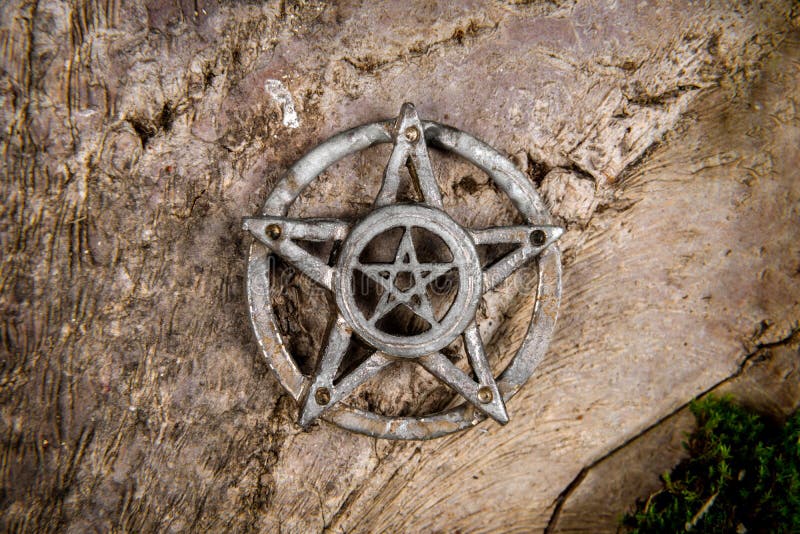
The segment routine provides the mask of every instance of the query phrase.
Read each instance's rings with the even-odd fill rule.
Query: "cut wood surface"
[[[778,418],[796,408],[800,395],[798,339],[800,316],[800,16],[796,3],[652,2],[270,2],[74,0],[41,2],[16,0],[0,7],[3,177],[0,211],[0,526],[13,531],[515,532],[616,530],[617,517],[657,488],[659,474],[679,461],[681,432],[692,428],[686,405],[700,394],[728,391]],[[391,442],[348,433],[324,422],[305,432],[294,424],[299,410],[268,370],[250,329],[244,285],[249,237],[240,229],[242,217],[255,214],[282,172],[306,151],[338,130],[396,115],[403,101],[415,101],[421,117],[459,127],[507,153],[530,178],[567,231],[561,240],[565,277],[561,312],[552,346],[531,380],[508,405],[511,422],[503,427],[487,420],[472,430],[428,442]],[[332,166],[303,195],[291,213],[357,217],[369,211],[389,150],[379,146]],[[443,153],[432,154],[445,208],[459,223],[477,227],[514,221],[514,211],[481,171]],[[389,414],[424,414],[453,402],[453,394],[416,366],[407,364],[361,387],[349,402]],[[286,338],[305,369],[313,368],[330,299],[300,275],[288,272],[274,300]],[[479,320],[496,373],[519,344],[532,312],[532,268],[484,299]]]

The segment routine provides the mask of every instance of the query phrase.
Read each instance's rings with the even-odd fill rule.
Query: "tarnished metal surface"
[[[404,205],[396,204],[376,210],[368,216],[351,232],[340,253],[335,294],[340,312],[362,338],[375,348],[397,357],[417,357],[443,348],[461,333],[474,315],[481,296],[481,266],[473,242],[460,226],[442,211],[421,205]],[[399,336],[376,329],[376,322],[398,305],[405,305],[429,324],[430,328],[423,333],[412,336]],[[421,263],[417,258],[411,232],[414,227],[423,228],[440,237],[452,254],[452,262]],[[402,237],[392,263],[361,263],[359,256],[373,238],[396,227],[402,228]],[[458,271],[457,297],[444,317],[436,318],[426,288],[437,279],[451,271]],[[352,289],[354,282],[354,271],[361,271],[383,289],[380,300],[370,316],[366,317],[357,307],[356,294]],[[408,272],[414,286],[405,290],[397,285],[397,277]]]
[[[487,416],[505,425],[509,419],[505,404],[525,382],[543,356],[555,324],[561,289],[560,255],[555,242],[564,231],[552,225],[545,206],[526,177],[505,156],[465,133],[436,123],[420,121],[412,104],[404,104],[397,120],[370,124],[344,132],[319,145],[294,165],[272,191],[261,216],[244,219],[243,225],[257,240],[251,248],[248,270],[248,294],[254,331],[267,360],[283,386],[302,406],[299,422],[304,428],[320,417],[352,431],[392,439],[430,439],[474,425]],[[313,377],[304,376],[283,343],[270,302],[270,273],[266,266],[269,251],[280,256],[321,286],[333,292],[338,310],[330,326],[319,367]],[[304,188],[334,161],[372,145],[386,142],[394,144],[372,212],[354,225],[338,219],[290,219],[285,214]],[[441,194],[434,175],[427,147],[428,143],[463,157],[486,172],[523,215],[526,225],[476,229],[463,229],[443,211]],[[539,280],[533,316],[526,337],[510,364],[496,379],[488,363],[475,316],[482,294],[495,288],[515,270],[538,257]],[[389,417],[346,406],[346,398],[354,389],[399,359],[414,360],[468,402],[444,412],[420,417]],[[354,333],[376,350],[352,371],[338,378],[337,374]],[[334,267],[292,242],[300,239],[314,241],[343,241]],[[474,380],[439,351],[462,335]],[[515,249],[490,267],[482,269],[475,246],[488,244],[514,245]],[[391,316],[398,306],[411,311],[423,326],[419,332],[393,332]],[[401,166],[405,165],[422,198],[420,203],[397,203]],[[431,297],[435,281],[455,277],[453,300],[445,309],[436,310]],[[447,258],[420,259],[419,229],[441,241]],[[401,235],[386,259],[372,261],[366,252],[376,242],[383,248],[391,246],[379,240],[396,231]],[[367,280],[376,288],[375,301],[368,303],[360,281]]]

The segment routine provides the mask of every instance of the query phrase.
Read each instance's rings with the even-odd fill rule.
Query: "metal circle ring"
[[[528,224],[548,225],[551,221],[549,213],[530,181],[510,160],[488,145],[462,131],[432,121],[421,121],[425,141],[431,146],[456,154],[482,169],[508,197]],[[497,379],[497,389],[506,402],[520,390],[544,356],[556,322],[561,295],[561,265],[559,248],[554,244],[541,252],[537,259],[538,277],[535,306],[527,333],[515,355]],[[251,246],[248,263],[247,288],[251,319],[258,343],[269,365],[286,391],[299,403],[305,398],[313,380],[301,372],[283,341],[270,300],[271,273],[268,267],[269,249],[259,241]],[[307,185],[329,166],[344,157],[377,144],[394,142],[393,131],[394,121],[381,121],[360,126],[336,135],[321,143],[295,163],[273,189],[262,210],[264,216],[285,217],[290,207]],[[325,412],[322,418],[348,430],[376,437],[392,439],[430,439],[465,429],[484,420],[486,416],[467,403],[436,414],[417,417],[390,417],[341,404]]]
[[[376,348],[394,356],[414,358],[443,348],[464,331],[473,318],[481,296],[481,266],[475,246],[468,234],[443,211],[420,205],[395,204],[378,209],[366,217],[351,231],[340,252],[338,278],[334,285],[337,304],[345,319],[359,336]],[[406,291],[384,291],[384,295],[397,295],[399,300],[405,299],[411,307],[414,298],[419,296],[436,277],[454,269],[458,269],[458,285],[455,299],[440,321],[430,313],[417,312],[429,323],[430,329],[417,335],[401,336],[385,332],[376,327],[377,312],[367,318],[356,303],[357,293],[354,289],[354,270],[365,271],[369,268],[386,275],[388,285],[394,282],[388,277],[393,266],[379,263],[362,264],[359,257],[370,242],[381,234],[398,227],[403,228],[403,240],[407,239],[411,228],[423,228],[442,239],[452,255],[452,261],[447,263],[418,263],[415,257],[406,261],[401,270],[416,269],[413,287]],[[413,244],[407,250],[414,256]],[[425,283],[418,280],[425,277]],[[397,303],[391,302],[387,308]],[[383,277],[375,276],[379,281]]]

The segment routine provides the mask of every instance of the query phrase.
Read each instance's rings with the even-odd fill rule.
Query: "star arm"
[[[341,316],[337,316],[336,320],[330,328],[322,357],[318,366],[317,373],[308,390],[300,419],[300,425],[306,427],[322,413],[331,403],[332,399],[330,393],[336,373],[348,348],[352,334],[350,329]],[[329,402],[322,404],[316,400],[321,396],[317,393],[323,388],[327,388]]]
[[[366,275],[377,284],[385,291],[391,291],[392,275],[394,272],[394,264],[362,264],[360,263],[354,268]]]
[[[474,320],[466,329],[463,334],[464,344],[470,363],[480,386],[487,389],[491,394],[491,401],[494,405],[494,409],[501,414],[505,421],[508,422],[508,417],[503,399],[498,388],[486,356],[482,339],[477,325]]]
[[[435,327],[438,323],[429,299],[424,293],[424,287],[422,293],[418,295],[418,300],[411,299],[408,303],[412,311],[428,322],[431,327]]]
[[[514,226],[496,227],[476,230],[472,229],[468,230],[476,245],[497,244],[517,244],[518,248],[484,271],[483,278],[483,286],[484,292],[493,289],[520,267],[536,256],[561,237],[564,231],[561,227],[547,225],[520,225]]]
[[[380,352],[375,352],[363,362],[354,370],[340,380],[340,381],[334,388],[334,395],[332,398],[337,402],[347,396],[359,386],[374,376],[394,362],[391,358]]]
[[[426,285],[436,280],[443,275],[457,268],[457,266],[452,263],[420,263],[417,271],[420,273],[420,280],[421,284]]]
[[[433,207],[442,208],[441,192],[435,178],[424,136],[424,129],[413,104],[404,103],[395,124],[393,133],[394,141],[394,148],[384,173],[383,183],[375,202],[376,207],[388,205],[396,201],[400,180],[399,170],[401,165],[408,165],[409,172],[423,198],[424,202]]]
[[[375,207],[385,206],[394,203],[396,200],[400,184],[400,175],[399,170],[401,166],[406,164],[409,152],[408,143],[398,139],[394,146],[394,149],[385,168],[383,180],[381,187],[374,203]]]
[[[483,413],[500,423],[504,424],[508,422],[508,416],[502,398],[499,394],[493,394],[492,398],[485,402],[481,401],[482,385],[476,382],[460,369],[453,364],[449,359],[440,352],[434,352],[421,357],[418,361],[425,369],[442,382],[452,388]]]
[[[270,250],[308,276],[317,283],[330,290],[332,286],[334,269],[293,242],[294,239],[314,241],[322,241],[341,240],[345,238],[349,230],[349,226],[347,222],[335,219],[294,219],[282,217],[268,217],[252,217],[243,219],[243,228],[248,231],[259,241],[267,246]]]
[[[418,264],[415,250],[411,235],[411,228],[407,226],[403,229],[403,234],[397,250],[394,264],[397,269],[401,269],[405,266],[414,266]]]
[[[374,309],[372,314],[368,320],[371,325],[373,325],[379,320],[393,310],[399,303],[394,297],[395,293],[387,290],[383,292],[377,304]]]
[[[299,423],[302,427],[306,428],[327,410],[334,406],[358,387],[392,363],[391,359],[379,352],[375,352],[354,370],[334,385],[334,379],[349,345],[351,331],[342,317],[337,317],[336,321],[329,332],[328,339],[317,373],[309,387],[302,410]]]

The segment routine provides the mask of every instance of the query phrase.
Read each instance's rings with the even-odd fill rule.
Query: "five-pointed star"
[[[325,288],[331,290],[336,269],[299,246],[292,240],[329,241],[346,239],[351,224],[337,219],[296,219],[264,216],[244,219],[244,228],[278,255]],[[309,384],[299,422],[306,427],[362,384],[397,360],[377,350],[353,371],[335,381],[353,331],[339,313],[330,328],[317,372]],[[403,302],[433,326],[436,320],[427,297],[422,298],[426,284],[453,267],[448,264],[419,264],[410,235],[406,228],[394,264],[362,265],[358,268],[384,289],[381,299],[369,319],[373,323]],[[473,318],[462,334],[467,355],[474,374],[474,379],[455,365],[441,352],[426,354],[414,360],[441,381],[456,391],[479,410],[502,424],[508,421],[506,407],[487,360],[477,324]],[[410,161],[409,171],[426,205],[442,210],[441,193],[433,173],[421,123],[412,104],[404,104],[394,128],[394,149],[385,170],[382,186],[375,201],[376,208],[396,202],[400,181],[400,167]],[[479,229],[465,229],[476,245],[493,244],[517,244],[516,249],[483,271],[483,291],[492,290],[518,268],[541,252],[562,235],[562,228],[546,225],[518,225]],[[395,283],[399,272],[408,272],[415,278],[413,287],[405,291]]]
[[[399,305],[405,305],[426,321],[431,327],[438,323],[426,290],[428,284],[454,268],[453,263],[420,263],[417,258],[409,227],[405,227],[393,264],[360,264],[357,268],[380,286],[383,292],[369,320],[370,324],[374,324],[380,319],[388,314]],[[400,279],[403,274],[405,279]]]

